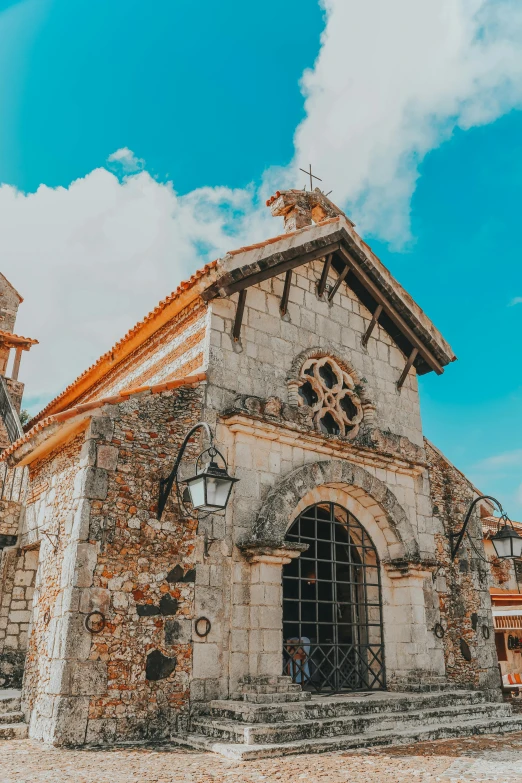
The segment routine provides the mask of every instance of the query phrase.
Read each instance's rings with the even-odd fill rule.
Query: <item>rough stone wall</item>
[[[21,687],[28,644],[28,638],[38,559],[38,550],[19,550],[15,546],[3,550],[0,565],[0,584],[2,599],[0,611],[0,685],[7,687]]]
[[[477,552],[473,549],[466,537],[454,562],[451,563],[448,533],[458,531],[462,525],[467,510],[476,493],[471,483],[430,444],[426,441],[433,511],[442,528],[436,535],[437,559],[440,564],[435,576],[439,602],[440,622],[445,630],[443,641],[447,680],[458,687],[477,688],[498,688],[499,678],[491,610],[489,565],[483,560],[485,556],[482,540],[482,526],[478,514],[474,515],[468,528]],[[471,654],[471,660],[466,660],[461,647],[461,639],[465,642]],[[489,639],[484,637],[483,626],[489,628]]]
[[[232,331],[235,316],[237,295],[226,299],[212,301],[211,342],[209,364],[210,373],[209,380],[210,406],[218,410],[228,407],[236,394],[241,393],[267,398],[274,395],[286,401],[288,393],[286,381],[293,360],[300,352],[313,347],[321,347],[350,362],[361,378],[366,378],[372,401],[376,407],[376,426],[407,438],[422,448],[423,444],[416,375],[414,369],[410,372],[400,393],[395,385],[405,365],[405,358],[383,329],[376,327],[365,350],[360,343],[372,316],[352,292],[343,284],[330,305],[317,297],[316,286],[321,274],[323,263],[318,261],[298,268],[294,271],[288,306],[288,316],[281,318],[279,309],[285,276],[273,278],[248,289],[240,343],[233,344]],[[329,283],[335,283],[336,275],[333,271]]]
[[[133,397],[127,402],[111,408],[104,436],[95,440],[97,465],[103,465],[108,480],[106,498],[91,501],[90,536],[93,559],[97,557],[91,577],[92,587],[86,593],[88,600],[80,609],[101,608],[108,618],[106,628],[93,637],[89,660],[103,662],[107,668],[107,685],[105,691],[89,701],[86,742],[164,737],[176,729],[180,712],[188,705],[192,656],[192,627],[196,554],[196,524],[194,520],[181,519],[174,501],[170,502],[160,522],[155,518],[159,477],[168,473],[186,432],[200,419],[203,387]]]
[[[204,386],[131,396],[126,402],[97,409],[86,432],[80,432],[75,438],[31,467],[31,483],[20,546],[42,541],[23,697],[32,738],[64,745],[161,738],[176,730],[189,699],[196,550],[196,521],[180,519],[174,502],[170,501],[160,524],[155,518],[159,478],[168,473],[187,430],[200,419]],[[106,625],[91,632],[85,625],[91,612],[101,612]],[[190,445],[187,456],[197,448]]]
[[[205,347],[208,317],[207,308],[201,301],[196,301],[155,333],[125,359],[108,372],[99,382],[77,400],[77,404],[105,397],[119,392],[125,389],[133,388],[165,382],[197,372],[202,369],[205,359]]]

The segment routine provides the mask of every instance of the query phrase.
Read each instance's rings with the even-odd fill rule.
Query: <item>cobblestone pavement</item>
[[[421,782],[464,783],[483,781],[502,783],[522,782],[522,732],[507,735],[448,740],[406,746],[360,751],[298,756],[240,763],[209,754],[181,750],[168,746],[142,747],[108,750],[66,750],[46,747],[28,740],[0,743],[0,783],[141,783],[269,783],[276,781],[283,783],[326,781],[333,783],[413,783]]]

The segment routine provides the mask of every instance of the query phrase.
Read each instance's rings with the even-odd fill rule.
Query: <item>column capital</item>
[[[258,563],[277,564],[284,565],[289,563],[294,559],[298,557],[310,547],[306,544],[302,544],[291,542],[250,541],[239,545],[239,548],[250,563]]]
[[[440,564],[434,559],[427,558],[416,560],[410,560],[403,558],[397,558],[395,559],[383,561],[382,564],[388,575],[391,579],[410,578],[424,579],[430,577],[431,575]]]

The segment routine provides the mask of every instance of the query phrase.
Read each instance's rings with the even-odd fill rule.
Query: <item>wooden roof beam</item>
[[[315,260],[322,258],[339,249],[339,242],[335,242],[316,250],[311,251],[282,262],[271,265],[252,274],[222,287],[220,293],[220,297],[229,296],[234,293],[254,285]]]
[[[376,285],[347,250],[341,245],[338,251],[354,275],[368,291],[377,303],[382,306],[383,310],[400,330],[410,343],[418,352],[430,367],[440,376],[443,372],[443,368],[438,361],[433,355],[424,345],[420,339],[407,324],[402,317],[388,301]]]

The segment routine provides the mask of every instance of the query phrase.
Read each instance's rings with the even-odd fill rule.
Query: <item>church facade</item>
[[[440,374],[457,357],[437,329],[357,234],[351,221],[318,190],[277,192],[267,204],[284,222],[286,232],[262,243],[235,251],[199,270],[45,408],[1,454],[5,472],[21,485],[18,498],[2,501],[2,522],[16,538],[4,542],[1,577],[0,672],[5,686],[22,686],[22,708],[30,737],[55,744],[78,745],[218,735],[207,718],[210,704],[304,704],[314,694],[382,692],[392,694],[474,692],[495,706],[501,700],[487,566],[484,562],[479,514],[471,525],[475,546],[466,541],[454,563],[450,557],[449,533],[458,529],[476,490],[422,434],[417,376],[430,372]],[[158,483],[169,473],[186,433],[199,422],[207,422],[236,482],[225,514],[192,515],[173,492],[158,520]],[[181,466],[183,476],[208,443],[197,433]],[[510,716],[502,712],[494,726],[505,726]],[[486,501],[481,515],[492,514]]]

